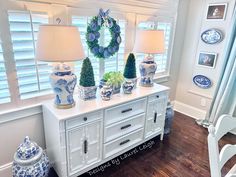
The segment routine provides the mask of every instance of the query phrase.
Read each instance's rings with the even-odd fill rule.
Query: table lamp
[[[39,27],[39,31],[37,40],[36,53],[36,59],[41,61],[52,62],[59,62],[54,66],[52,74],[50,76],[50,82],[53,90],[56,96],[54,102],[56,107],[60,109],[65,109],[73,107],[76,104],[73,98],[73,94],[77,81],[77,77],[72,71],[71,67],[64,62],[72,62],[78,60],[84,59],[85,57],[79,31],[78,31],[77,27],[73,26],[51,25],[43,25]]]
[[[140,74],[141,75],[140,84],[141,86],[148,87],[153,86],[153,78],[155,74],[157,67],[157,65],[154,60],[154,56],[152,55],[157,54],[164,53],[165,49],[164,48],[164,31],[158,30],[137,30],[136,35],[134,48],[134,52],[147,54],[139,66]]]

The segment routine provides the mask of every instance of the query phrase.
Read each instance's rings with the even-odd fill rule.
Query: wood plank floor
[[[95,169],[95,171],[101,171],[92,175],[88,173],[81,175],[80,177],[154,177],[210,177],[208,155],[207,140],[208,130],[197,125],[193,119],[177,112],[176,111],[171,132],[168,136],[165,136],[163,142],[160,142],[159,137],[155,138],[131,151],[120,156],[114,159],[120,162],[120,164],[115,166],[114,162],[108,162]],[[227,143],[236,144],[236,135],[227,134],[220,142],[220,147]],[[236,161],[236,158],[232,158],[221,171],[225,174],[233,165]],[[52,170],[49,176],[52,177],[57,177]],[[124,158],[129,155],[132,155],[126,158]],[[105,168],[102,172],[102,168]]]

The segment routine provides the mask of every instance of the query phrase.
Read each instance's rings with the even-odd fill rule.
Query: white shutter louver
[[[125,37],[126,21],[124,20],[117,20],[118,25],[119,23],[121,35],[122,41],[119,47],[119,51],[114,55],[108,59],[105,59],[105,72],[114,71],[119,71],[123,72],[125,61],[124,62],[125,48]],[[107,29],[107,33],[104,34],[108,36],[110,32]],[[105,46],[109,44],[109,42],[108,41],[105,45]]]
[[[91,19],[91,17],[81,16],[72,16],[72,24],[78,27],[80,32],[83,46],[85,53],[90,59],[94,70],[95,80],[97,84],[102,76],[105,72],[114,71],[123,71],[124,65],[124,57],[125,39],[125,35],[126,21],[124,20],[117,20],[118,24],[120,25],[121,31],[122,42],[120,45],[119,51],[113,56],[104,60],[103,59],[99,59],[97,58],[90,52],[86,42],[86,36],[87,26]],[[100,37],[100,40],[104,42],[104,46],[108,45],[110,41],[109,37],[110,33],[106,28],[102,33]],[[82,65],[82,61],[78,61],[75,65],[75,71],[79,79]],[[106,36],[106,38],[103,37]]]
[[[5,103],[9,103],[11,100],[9,90],[8,82],[6,72],[5,65],[5,61],[3,56],[2,43],[0,39],[0,104]]]
[[[78,27],[81,37],[82,43],[85,53],[86,56],[90,58],[93,68],[94,72],[95,80],[97,83],[99,80],[99,67],[100,69],[99,63],[99,59],[95,58],[90,52],[86,42],[86,34],[88,22],[90,21],[91,17],[75,16],[73,16],[72,19],[72,24]],[[75,65],[75,71],[78,78],[80,77],[80,74],[82,66],[82,61],[77,61]]]
[[[13,50],[16,66],[19,91],[21,99],[25,99],[43,95],[46,94],[51,93],[51,89],[49,81],[49,76],[51,68],[47,63],[38,61],[35,60],[35,47],[37,39],[37,35],[40,24],[48,24],[48,15],[45,13],[34,12],[24,11],[9,11],[8,14]]]

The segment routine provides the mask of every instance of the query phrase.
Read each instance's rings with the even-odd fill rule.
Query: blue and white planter
[[[113,90],[110,86],[106,85],[104,85],[101,89],[101,98],[106,101],[110,100],[113,92]]]
[[[85,87],[84,87],[80,85],[78,86],[79,94],[79,98],[83,100],[90,100],[96,98],[96,94],[97,86]]]
[[[122,86],[123,90],[124,93],[127,94],[131,94],[133,89],[134,89],[134,83],[131,81],[125,81]]]
[[[153,86],[153,79],[155,74],[156,68],[157,70],[157,65],[154,60],[154,58],[147,56],[140,64],[139,66],[141,78],[140,81],[140,85],[145,87],[149,87]]]
[[[54,102],[57,108],[65,109],[66,108],[70,108],[74,106],[75,104],[75,102],[73,98],[74,89],[77,83],[77,78],[75,74],[73,72],[72,74],[71,68],[67,65],[63,64],[59,64],[54,68],[54,72],[52,73],[50,77],[51,85],[56,96]]]
[[[13,177],[47,177],[49,172],[50,167],[49,160],[45,152],[43,152],[42,148],[38,146],[35,142],[31,142],[29,137],[27,136],[26,136],[23,143],[18,147],[17,151],[14,155],[14,160],[12,170]]]

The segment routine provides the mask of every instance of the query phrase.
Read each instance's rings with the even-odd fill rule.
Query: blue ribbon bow
[[[114,25],[113,24],[111,17],[108,16],[110,15],[108,15],[110,11],[109,8],[107,11],[103,11],[103,9],[101,9],[99,10],[98,19],[98,25],[101,26],[102,24],[102,19],[104,21],[104,25],[110,28]]]

